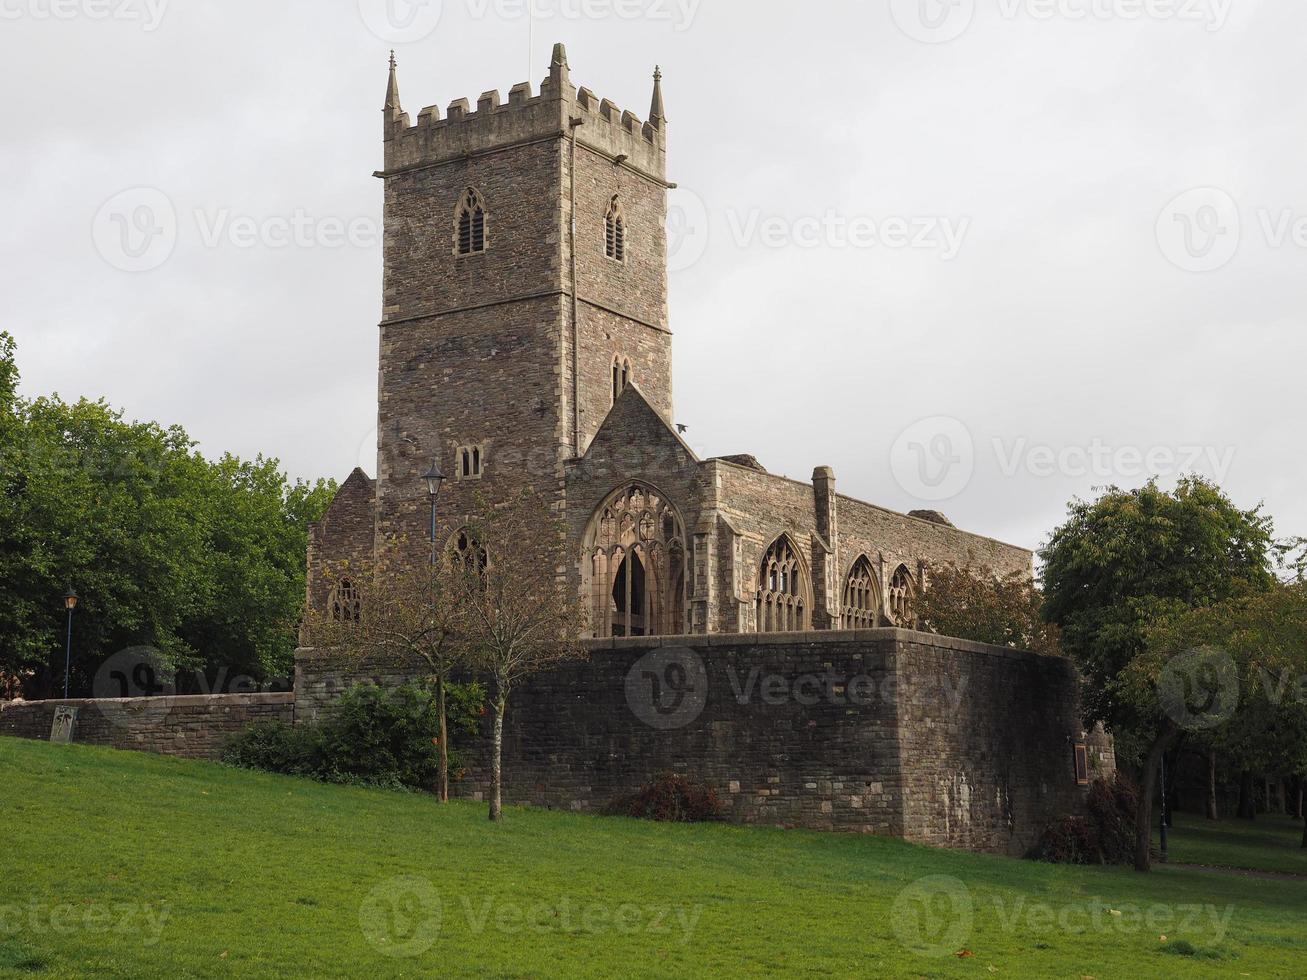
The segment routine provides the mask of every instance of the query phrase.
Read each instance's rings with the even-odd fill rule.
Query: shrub
[[[672,822],[700,822],[721,819],[722,805],[715,789],[704,784],[692,782],[685,777],[673,774],[665,774],[646,785],[633,795],[617,799],[611,810],[616,813],[636,818]]]
[[[1069,864],[1134,864],[1134,823],[1139,791],[1129,779],[1118,773],[1112,781],[1099,779],[1091,786],[1087,801],[1087,816],[1064,816],[1053,822],[1044,832],[1032,855],[1039,860]]]
[[[321,752],[316,726],[296,727],[277,721],[253,724],[229,741],[224,752],[223,762],[243,768],[263,770],[285,774],[316,776],[321,769]]]
[[[228,743],[223,758],[228,764],[292,775],[308,776],[327,782],[429,790],[435,785],[438,768],[438,715],[434,690],[425,683],[411,683],[392,690],[364,682],[345,691],[331,716],[324,722],[293,727],[277,722],[253,725]],[[477,714],[484,696],[480,684],[447,685],[447,720],[450,733],[475,731]],[[451,772],[458,769],[457,755],[450,749]]]

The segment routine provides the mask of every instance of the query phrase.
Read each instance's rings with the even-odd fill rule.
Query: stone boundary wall
[[[715,787],[732,822],[892,835],[934,845],[1002,853],[1025,853],[1053,817],[1083,811],[1086,790],[1075,782],[1074,743],[1082,739],[1078,674],[1066,660],[904,630],[880,629],[867,631],[594,640],[586,643],[589,659],[534,676],[512,694],[504,731],[505,801],[595,813],[662,773],[676,772]],[[296,718],[322,717],[342,690],[360,679],[395,685],[412,676],[392,667],[348,665],[321,651],[302,650],[296,654]],[[456,795],[482,800],[488,789],[489,715],[481,735],[460,746],[466,770],[451,788]]]
[[[269,721],[294,722],[295,696],[292,692],[276,692],[139,698],[135,699],[71,699],[0,702],[0,736],[49,740],[56,705],[70,705],[79,709],[73,742],[199,759],[219,759],[227,740],[253,723]]]

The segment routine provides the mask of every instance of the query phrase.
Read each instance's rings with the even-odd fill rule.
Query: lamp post
[[[436,504],[440,490],[445,478],[438,465],[438,461],[433,461],[431,468],[423,475],[423,479],[426,481],[430,503],[430,530],[431,564],[436,565]]]
[[[78,596],[70,586],[64,597],[67,614],[66,653],[64,695],[66,700],[69,696],[71,653],[71,638],[73,613],[78,601]]]

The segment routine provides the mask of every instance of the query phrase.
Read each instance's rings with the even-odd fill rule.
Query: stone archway
[[[634,480],[611,493],[593,514],[585,535],[584,592],[590,603],[592,635],[596,637],[663,635],[676,635],[685,631],[686,552],[684,523],[677,508],[652,486]]]

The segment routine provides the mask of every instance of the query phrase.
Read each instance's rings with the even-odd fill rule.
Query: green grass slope
[[[502,826],[491,826],[477,803],[440,804],[428,797],[338,787],[141,754],[0,739],[0,832],[8,846],[0,888],[0,974],[32,976],[241,976],[245,975],[554,977],[791,975],[973,977],[1301,976],[1307,948],[1307,885],[1171,870],[1143,877],[1127,870],[1069,868],[916,847],[887,839],[725,826],[676,826],[511,808]]]

